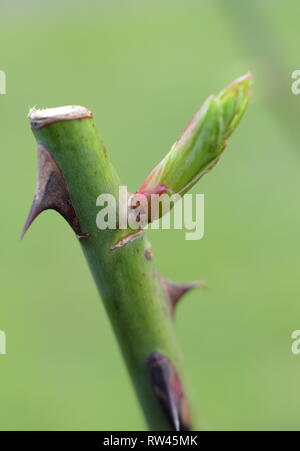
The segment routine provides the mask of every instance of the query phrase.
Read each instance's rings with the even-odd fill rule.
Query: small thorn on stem
[[[198,288],[207,288],[206,284],[202,280],[189,283],[176,283],[168,280],[163,277],[161,277],[162,282],[166,292],[169,302],[171,311],[174,315],[176,305],[181,299],[184,295],[193,289]]]
[[[168,358],[163,354],[159,352],[153,352],[148,359],[148,368],[152,389],[156,398],[174,431],[187,431],[191,430],[190,421],[189,409],[186,397],[184,393],[182,384],[178,374],[175,368]]]
[[[52,209],[60,213],[69,224],[80,239],[88,236],[87,234],[83,234],[80,228],[79,222],[72,204],[70,194],[65,180],[59,168],[51,155],[46,148],[41,145],[38,148],[38,177],[36,191],[30,212],[28,216],[21,234],[21,239],[23,237],[36,217],[42,212],[49,209]]]

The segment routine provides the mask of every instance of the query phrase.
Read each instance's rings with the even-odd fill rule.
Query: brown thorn
[[[193,289],[198,288],[207,288],[205,283],[202,281],[197,281],[189,283],[176,283],[168,280],[161,276],[162,283],[167,295],[171,311],[173,313],[175,312],[175,308],[177,304],[181,299],[184,295]]]
[[[168,358],[163,354],[159,352],[153,352],[148,359],[148,368],[152,389],[155,396],[159,403],[171,426],[176,431],[187,431],[191,429],[190,422],[189,408],[180,378],[175,368]]]
[[[48,209],[52,209],[60,213],[73,229],[78,238],[86,238],[88,235],[82,233],[80,228],[79,221],[72,204],[70,194],[64,177],[56,163],[51,155],[44,146],[39,145],[38,150],[38,175],[36,191],[30,212],[28,216],[21,234],[21,239],[23,237],[36,217],[42,212]]]

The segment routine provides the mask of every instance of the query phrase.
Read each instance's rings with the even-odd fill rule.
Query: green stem
[[[147,363],[150,355],[154,352],[159,352],[168,357],[175,367],[182,381],[184,378],[182,360],[176,339],[165,290],[149,256],[149,245],[143,233],[133,241],[122,247],[110,248],[133,231],[127,230],[98,230],[96,223],[96,216],[99,209],[96,205],[96,198],[103,193],[111,193],[118,199],[119,179],[109,159],[107,152],[95,127],[92,117],[81,118],[69,120],[62,120],[57,117],[50,123],[32,119],[32,126],[37,142],[49,152],[64,175],[71,197],[72,203],[80,224],[81,231],[90,237],[79,240],[112,324],[144,413],[150,428],[156,430],[166,430],[170,428],[170,424],[153,394],[147,369]]]
[[[25,232],[36,216],[45,209],[52,208],[62,214],[72,227],[78,237],[117,337],[135,389],[150,428],[157,430],[185,430],[197,427],[197,422],[186,385],[186,376],[180,351],[176,340],[172,317],[173,310],[180,297],[199,283],[182,285],[169,282],[157,273],[152,263],[152,252],[142,229],[137,232],[130,229],[111,229],[99,230],[96,223],[97,209],[96,201],[99,195],[108,194],[114,197],[118,211],[120,181],[109,159],[107,152],[95,127],[91,112],[83,107],[62,107],[53,109],[30,112],[31,125],[39,147],[39,178],[35,199],[24,229]],[[226,146],[229,137],[241,119],[248,103],[251,75],[247,74],[235,81],[216,96],[211,96],[195,116],[180,138],[165,157],[150,173],[141,186],[139,194],[151,200],[153,194],[170,192],[182,195],[218,161]]]

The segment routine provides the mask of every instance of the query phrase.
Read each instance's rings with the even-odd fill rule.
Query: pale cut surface
[[[71,105],[69,106],[64,106],[52,108],[41,109],[31,108],[29,112],[28,117],[31,122],[32,127],[35,129],[39,129],[50,124],[57,122],[73,120],[88,118],[92,117],[92,112],[86,108],[82,106]]]

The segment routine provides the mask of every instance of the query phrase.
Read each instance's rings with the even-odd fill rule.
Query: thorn
[[[148,370],[150,377],[151,384],[153,392],[166,416],[170,424],[175,431],[187,431],[191,429],[190,424],[189,410],[186,398],[183,389],[181,381],[176,370],[168,358],[160,352],[153,352],[148,359]]]
[[[189,283],[181,283],[183,284],[173,282],[168,280],[161,276],[161,279],[169,300],[171,311],[173,313],[175,312],[175,308],[177,304],[184,295],[193,289],[198,288],[207,288],[206,284],[202,281],[197,281]]]
[[[60,213],[69,224],[80,239],[88,236],[83,234],[80,229],[79,221],[72,204],[70,194],[65,180],[59,168],[50,153],[41,145],[38,146],[38,177],[35,196],[28,216],[21,234],[21,240],[36,217],[42,212],[48,209],[52,209]]]

